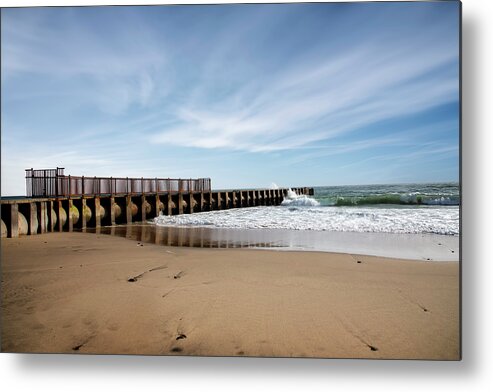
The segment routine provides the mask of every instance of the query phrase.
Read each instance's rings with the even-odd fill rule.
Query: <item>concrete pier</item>
[[[106,195],[63,197],[31,198],[9,198],[0,200],[2,237],[13,238],[24,235],[34,235],[49,232],[56,232],[80,230],[90,227],[97,227],[145,221],[152,219],[160,214],[171,215],[187,214],[235,208],[246,208],[256,206],[273,206],[280,205],[288,191],[287,187],[280,189],[247,189],[237,190],[170,192],[162,193],[148,192],[138,195],[134,193],[125,195]],[[313,195],[313,188],[290,188],[299,195]]]

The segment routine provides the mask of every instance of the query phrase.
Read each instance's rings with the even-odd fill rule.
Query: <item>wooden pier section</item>
[[[160,215],[177,215],[237,208],[244,208],[258,206],[273,206],[280,205],[287,194],[288,188],[268,189],[212,190],[206,189],[210,184],[210,179],[184,180],[156,179],[119,179],[129,184],[140,182],[141,186],[124,190],[123,186],[113,188],[116,192],[103,193],[94,185],[91,192],[85,192],[86,182],[82,180],[80,194],[71,193],[66,196],[56,195],[44,197],[10,198],[0,200],[1,208],[1,236],[10,238],[22,235],[34,235],[43,233],[79,230],[136,222],[144,222]],[[313,188],[290,188],[299,195],[313,195]],[[86,177],[94,184],[102,182],[98,178]],[[176,187],[164,187],[165,182],[176,183]],[[73,180],[82,177],[69,177],[66,190]],[[143,185],[155,183],[155,188]],[[57,178],[55,185],[61,185]],[[28,189],[32,184],[27,180]]]

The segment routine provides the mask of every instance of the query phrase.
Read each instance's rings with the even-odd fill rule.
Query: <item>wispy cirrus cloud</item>
[[[132,105],[146,106],[158,89],[157,83],[162,82],[160,74],[166,64],[166,52],[157,49],[158,43],[150,30],[134,16],[125,12],[104,10],[102,12],[120,19],[117,24],[106,24],[103,31],[95,24],[94,15],[97,11],[90,9],[63,8],[58,11],[55,19],[53,11],[48,9],[4,10],[2,21],[2,82],[17,81],[27,76],[41,80],[46,77],[51,83],[47,85],[38,84],[30,91],[26,89],[13,95],[12,99],[23,98],[26,94],[61,95],[80,104],[87,104],[95,106],[102,111],[111,114],[121,114]],[[124,28],[125,23],[135,26],[130,30]],[[158,92],[163,93],[164,89],[160,88]],[[135,29],[137,23],[139,28]]]
[[[352,47],[326,57],[290,66],[289,62],[278,69],[275,75],[261,77],[259,82],[248,77],[248,73],[219,99],[211,99],[208,89],[218,88],[217,83],[229,83],[217,77],[203,76],[204,80],[215,79],[216,86],[201,85],[201,91],[195,93],[192,100],[183,102],[173,114],[178,120],[176,125],[166,128],[150,137],[152,142],[204,148],[225,148],[259,152],[293,149],[346,135],[368,124],[420,112],[458,100],[457,49],[454,45],[445,45],[437,48],[426,44],[428,32],[423,32],[403,42],[388,36],[385,45],[369,39],[364,48]],[[214,62],[221,63],[222,59],[218,57]]]

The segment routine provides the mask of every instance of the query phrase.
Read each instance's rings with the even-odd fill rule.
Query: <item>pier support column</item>
[[[172,196],[170,192],[169,191],[166,197],[167,197],[167,212],[168,216],[171,216],[173,211],[172,212],[173,208]]]
[[[227,192],[224,193],[225,197],[225,209],[229,209],[230,207],[230,203],[229,205],[230,200],[229,197],[229,193]]]
[[[131,224],[132,222],[132,200],[130,196],[127,196],[126,199],[126,220],[128,224]]]
[[[191,191],[189,194],[189,213],[191,214],[193,213],[194,205],[194,199],[193,194]]]
[[[143,195],[142,194],[141,201],[141,216],[142,222],[145,222],[146,220],[147,215],[146,210],[147,205],[146,201],[146,197]]]
[[[156,194],[155,201],[155,205],[156,217],[160,215],[162,210],[164,209],[164,205],[161,201],[159,194]]]
[[[19,217],[18,204],[11,204],[10,207],[10,230],[8,230],[8,236],[11,238],[16,238],[19,236],[19,232],[18,223]]]
[[[178,195],[178,213],[179,215],[183,214],[183,194],[180,192]]]
[[[201,192],[200,195],[200,207],[199,211],[201,212],[204,211],[205,199],[204,192]]]
[[[29,207],[30,207],[29,225],[29,229],[28,234],[31,235],[36,235],[37,233],[38,227],[37,208],[36,203],[30,203]]]
[[[73,231],[73,217],[72,213],[73,201],[74,200],[70,199],[68,201],[68,211],[67,215],[68,225],[68,231],[71,232]]]
[[[221,210],[222,209],[222,205],[221,194],[220,192],[216,192],[215,194],[217,203],[217,210]]]
[[[81,226],[82,230],[85,230],[87,226],[86,211],[85,211],[87,207],[87,202],[85,198],[82,198],[81,202],[82,207],[81,215],[82,222],[81,220]]]
[[[48,227],[47,230],[51,232],[54,232],[55,230],[55,220],[53,219],[54,209],[54,204],[52,200],[50,200],[47,204],[48,223]]]
[[[112,226],[116,224],[116,220],[115,205],[115,199],[114,197],[110,197],[110,221]]]
[[[237,207],[237,193],[238,192],[234,191],[232,193],[232,207],[235,208]]]
[[[95,197],[94,201],[95,215],[95,224],[96,228],[100,227],[101,225],[101,221],[100,208],[101,204],[100,199],[99,197]]]
[[[156,214],[155,212],[156,217],[160,215],[160,201],[159,194],[156,193],[155,198],[155,208]]]
[[[62,232],[64,223],[62,217],[63,212],[62,211],[63,209],[62,202],[61,200],[57,200],[55,203],[55,211],[57,214],[58,219],[57,222],[57,231]]]
[[[46,233],[47,229],[47,209],[46,202],[40,202],[38,206],[40,231],[38,232],[42,233]]]

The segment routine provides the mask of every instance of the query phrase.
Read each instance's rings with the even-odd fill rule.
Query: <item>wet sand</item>
[[[459,263],[396,260],[379,257],[317,252],[283,252],[242,249],[209,249],[159,246],[106,235],[86,233],[52,233],[15,239],[2,239],[2,301],[1,346],[3,352],[33,352],[122,354],[354,358],[459,359]]]
[[[316,251],[359,254],[406,259],[433,261],[459,261],[459,236],[431,234],[364,233],[356,232],[339,232],[308,230],[262,229],[215,228],[196,226],[177,227],[173,226],[162,226],[146,223],[135,223],[127,225],[105,226],[97,228],[87,229],[85,231],[118,236],[150,243],[168,246],[210,248],[260,248],[281,250]]]

